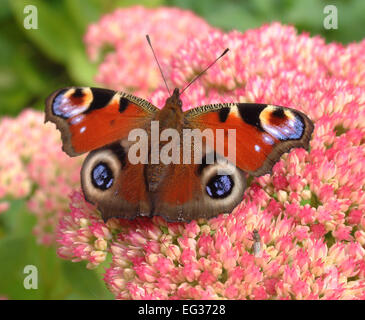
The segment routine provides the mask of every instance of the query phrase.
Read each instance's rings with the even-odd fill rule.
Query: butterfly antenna
[[[226,48],[222,54],[218,57],[207,67],[201,72],[191,81],[188,84],[180,93],[180,95],[194,82],[203,74],[212,66],[221,58],[229,51],[229,48]]]
[[[151,43],[149,35],[146,35],[146,38],[151,49],[153,53],[154,57],[156,61],[160,71],[165,84],[169,94],[171,97],[171,94],[165,78],[160,65],[158,60],[156,56],[153,48]]]

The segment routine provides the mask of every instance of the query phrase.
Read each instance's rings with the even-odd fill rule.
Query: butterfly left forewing
[[[111,90],[99,88],[79,87],[68,87],[56,91],[49,96],[46,101],[46,121],[54,122],[61,133],[63,145],[63,149],[69,156],[76,156],[89,151],[94,150],[119,140],[125,139],[132,129],[141,127],[144,128],[158,109],[148,102],[144,100],[128,94]]]
[[[221,142],[218,138],[213,141],[207,141],[211,148],[217,149],[217,141],[224,144],[225,157],[229,153],[227,147],[234,147],[236,152],[233,159],[227,158],[243,170],[255,176],[259,176],[264,174],[270,172],[274,164],[278,161],[282,154],[293,148],[300,147],[308,149],[310,139],[314,126],[312,122],[306,115],[299,111],[294,109],[278,106],[262,104],[242,103],[229,103],[227,104],[218,104],[202,106],[185,112],[185,117],[191,126],[202,130],[209,129],[213,131],[215,139],[217,136],[217,129],[222,129],[229,134],[229,130],[235,130],[236,137],[234,146],[229,145],[227,135]]]

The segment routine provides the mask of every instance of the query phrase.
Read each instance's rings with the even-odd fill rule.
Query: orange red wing
[[[218,104],[202,106],[185,112],[185,116],[191,126],[202,130],[209,129],[214,131],[214,141],[207,141],[207,144],[218,152],[217,141],[227,158],[241,169],[255,176],[259,176],[271,171],[272,167],[282,154],[295,147],[302,147],[308,149],[309,145],[309,141],[314,127],[312,121],[304,114],[299,111],[292,109],[278,106],[262,104],[240,103],[231,103],[227,104]],[[233,145],[229,145],[229,129],[235,130],[236,138]],[[224,139],[218,139],[217,134],[217,129],[224,129]],[[234,160],[228,156],[228,152],[230,147],[235,148]]]
[[[63,144],[63,149],[69,156],[76,156],[89,151],[94,150],[117,141],[126,138],[131,130],[135,128],[144,128],[149,122],[153,115],[158,109],[148,102],[144,100],[128,94],[107,89],[83,87],[72,87],[59,90],[50,95],[46,101],[46,121],[53,121],[61,132]]]

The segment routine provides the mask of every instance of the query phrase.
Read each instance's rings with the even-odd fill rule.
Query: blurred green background
[[[148,0],[144,1],[118,0],[0,0],[0,116],[17,114],[27,106],[42,110],[45,97],[56,88],[73,85],[92,85],[97,66],[88,61],[82,39],[88,24],[96,21],[104,14],[110,12],[116,8],[139,4],[150,7],[163,6],[176,6],[191,10],[204,18],[212,25],[226,30],[237,29],[241,31],[259,26],[266,22],[275,21],[293,25],[300,31],[308,31],[311,35],[320,34],[328,41],[347,43],[361,40],[365,35],[365,0],[355,0],[328,1],[320,0],[249,0],[245,1],[231,0]],[[10,210],[0,216],[0,298],[3,294],[12,299],[112,299],[112,295],[107,291],[101,278],[103,266],[94,271],[86,270],[84,263],[74,263],[57,258],[55,249],[37,245],[31,233],[35,220],[27,211],[24,200],[13,200]],[[39,267],[39,290],[25,290],[23,286],[23,267],[29,263]],[[325,30],[323,26],[324,13],[323,8],[328,4],[336,5],[338,10],[338,30]],[[24,7],[30,4],[37,6],[39,30],[27,30],[23,27]]]
[[[212,24],[225,30],[237,29],[242,31],[259,26],[266,22],[277,21],[295,25],[299,30],[322,35],[328,41],[336,41],[344,43],[361,40],[365,33],[365,0],[340,0],[336,1],[312,0],[199,0],[148,0],[144,1],[116,0],[0,0],[0,114],[16,114],[25,107],[43,108],[44,98],[55,89],[67,85],[89,85],[93,83],[93,76],[96,71],[96,65],[91,64],[86,57],[82,37],[89,23],[97,21],[101,15],[119,7],[141,4],[151,7],[164,5],[181,7],[192,10]],[[38,7],[39,24],[40,28],[36,30],[26,30],[23,26],[24,15],[23,10],[28,3]],[[338,22],[339,26],[337,30],[324,30],[323,25],[324,14],[323,9],[326,4],[334,4],[338,9]]]

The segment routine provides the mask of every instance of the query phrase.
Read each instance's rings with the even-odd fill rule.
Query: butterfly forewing
[[[262,175],[271,171],[272,167],[282,154],[288,151],[292,148],[301,147],[308,149],[309,145],[309,141],[314,128],[311,120],[303,113],[294,109],[271,105],[246,103],[229,103],[227,104],[216,104],[199,107],[185,112],[185,116],[191,126],[200,128],[202,130],[209,128],[215,133],[217,129],[232,130],[236,131],[235,159],[228,159],[233,162],[241,169],[253,175],[258,176]],[[217,145],[211,145],[212,148],[216,149]],[[211,144],[220,140],[216,138]],[[229,144],[224,140],[225,146]]]
[[[51,94],[46,101],[46,121],[53,121],[61,132],[64,151],[71,156],[76,156],[97,149],[114,142],[126,138],[131,130],[135,128],[145,128],[148,124],[153,114],[159,110],[147,101],[128,94],[111,90],[98,88],[78,87],[71,87],[58,90]]]

